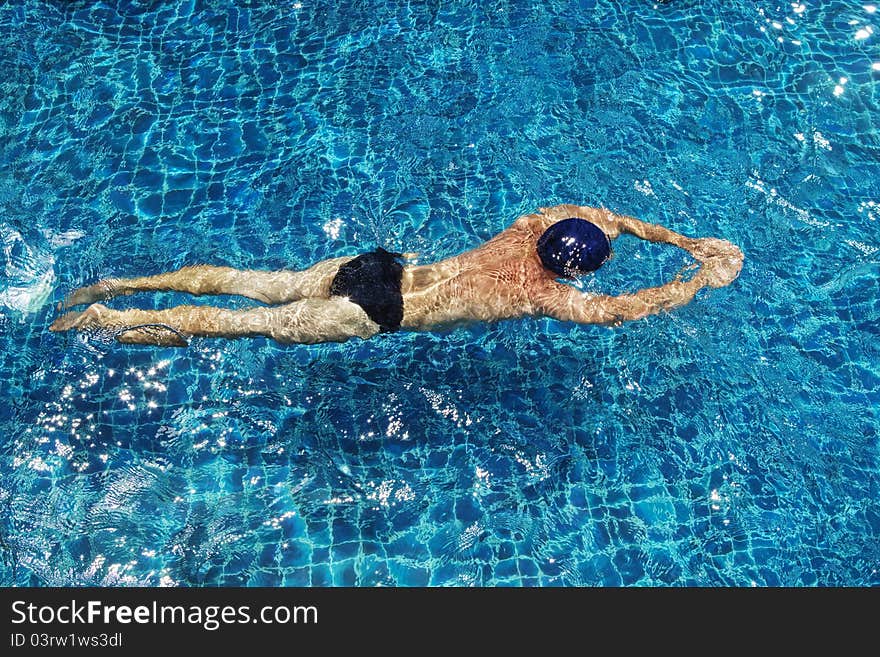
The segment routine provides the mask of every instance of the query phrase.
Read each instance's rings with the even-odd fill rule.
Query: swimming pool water
[[[880,131],[878,109],[880,20],[873,4],[857,2],[540,2],[51,2],[14,0],[0,7],[0,223],[5,271],[0,293],[0,584],[21,585],[867,586],[880,584],[878,413],[880,402]],[[425,262],[472,248],[533,208],[563,202],[606,206],[692,235],[723,237],[741,246],[747,258],[739,280],[672,312],[612,329],[529,319],[431,334],[402,333],[339,345],[281,346],[267,340],[194,340],[188,349],[130,347],[46,330],[66,292],[104,277],[156,273],[196,262],[266,269],[293,267],[378,246],[419,253]],[[583,286],[616,293],[666,281],[690,261],[683,252],[622,237],[610,262]],[[190,299],[170,293],[113,300],[114,307],[163,307]],[[229,297],[214,302],[241,308],[247,301]]]

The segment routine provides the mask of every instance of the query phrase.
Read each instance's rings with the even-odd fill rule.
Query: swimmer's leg
[[[276,307],[261,307],[244,310],[231,310],[207,306],[179,306],[165,310],[115,310],[96,303],[81,312],[70,312],[55,320],[49,329],[54,331],[101,329],[113,331],[117,340],[126,343],[172,346],[185,346],[187,338],[196,336],[232,338],[262,336],[270,337],[281,343],[300,343],[343,342],[353,337],[368,338],[379,332],[379,326],[368,317],[361,307],[341,297],[332,297],[328,299],[307,299]]]
[[[270,304],[285,303],[311,297],[328,297],[333,278],[341,265],[352,257],[341,257],[322,261],[303,271],[280,270],[276,271],[241,270],[233,268],[204,265],[188,266],[175,271],[146,277],[106,279],[92,285],[77,289],[68,296],[63,305],[67,307],[106,300],[118,295],[129,295],[139,291],[179,291],[195,295],[216,294],[240,295]]]

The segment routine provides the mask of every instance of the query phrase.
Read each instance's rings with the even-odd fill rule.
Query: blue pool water
[[[5,273],[0,290],[0,585],[26,585],[867,586],[880,584],[880,283],[880,17],[872,3],[730,1],[432,2],[78,1],[11,0],[0,8],[0,219]],[[601,205],[696,236],[720,236],[741,246],[747,258],[740,277],[731,287],[706,291],[685,308],[612,329],[532,319],[432,333],[402,333],[338,345],[282,346],[266,340],[194,340],[188,349],[134,347],[46,331],[65,293],[103,277],[156,273],[199,262],[260,269],[295,268],[380,245],[434,260],[474,247],[523,213],[560,202]],[[690,262],[684,251],[621,237],[613,260],[583,285],[590,290],[619,292],[666,281]],[[113,307],[164,307],[192,299],[167,293],[114,299]],[[242,308],[247,300],[227,297],[214,302]]]

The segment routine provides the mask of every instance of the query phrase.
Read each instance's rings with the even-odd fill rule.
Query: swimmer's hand
[[[696,277],[704,285],[715,288],[719,288],[728,285],[738,277],[742,267],[744,256],[741,250],[735,245],[725,240],[714,238],[690,239],[686,249],[700,262],[700,270]]]

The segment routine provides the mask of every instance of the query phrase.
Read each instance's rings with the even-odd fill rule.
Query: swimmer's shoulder
[[[560,204],[554,206],[538,208],[538,212],[534,216],[541,222],[540,226],[544,229],[560,221],[571,218],[578,218],[586,220],[598,226],[612,239],[618,236],[620,231],[618,216],[603,207],[584,206],[572,204]]]
[[[556,222],[575,217],[589,220],[597,215],[600,211],[599,209],[571,204],[560,204],[555,206],[539,207],[535,212],[522,215],[514,221],[511,227],[544,230]]]

